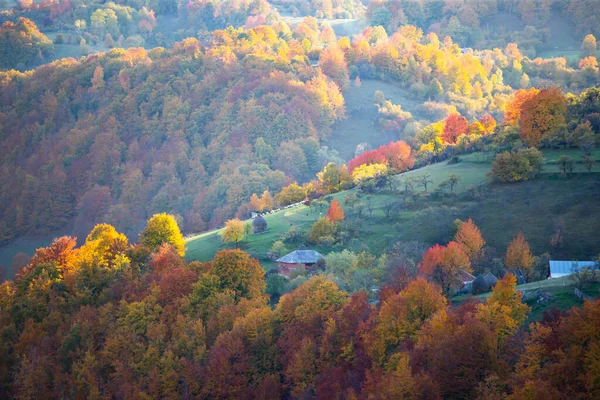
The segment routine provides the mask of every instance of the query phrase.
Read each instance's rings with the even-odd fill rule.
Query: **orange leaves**
[[[344,211],[340,204],[340,202],[336,199],[334,199],[331,203],[329,209],[327,213],[327,217],[330,221],[334,223],[338,221],[343,220],[345,216]]]
[[[480,255],[481,250],[486,243],[481,234],[480,230],[474,223],[471,218],[466,222],[462,222],[454,238],[456,242],[462,245],[469,258],[473,259]]]
[[[399,172],[406,171],[414,166],[414,160],[411,153],[411,149],[409,145],[402,141],[391,142],[386,145],[382,145],[377,149],[364,152],[353,158],[348,164],[348,168],[351,173],[356,168],[362,165],[379,164],[385,164]]]
[[[446,247],[435,243],[435,245],[431,247],[423,254],[421,262],[419,265],[419,272],[426,276],[432,276],[435,270],[441,261],[442,254]]]
[[[521,231],[510,243],[507,249],[505,257],[505,265],[508,269],[527,271],[533,267],[533,254],[531,253],[529,245]]]
[[[532,98],[539,93],[539,90],[535,88],[529,89],[521,89],[515,92],[514,96],[511,102],[508,104],[504,113],[504,122],[510,124],[514,126],[519,122],[522,110],[523,104],[528,100]]]
[[[374,317],[375,323],[374,331],[367,339],[368,347],[376,365],[382,365],[387,355],[391,354],[400,343],[408,337],[414,338],[421,327],[434,313],[446,307],[447,302],[439,287],[428,282],[420,277],[410,283],[404,290],[386,299],[382,304],[379,314]]]
[[[444,293],[448,293],[451,289],[459,288],[462,283],[461,279],[464,272],[471,272],[471,262],[463,246],[456,242],[452,241],[446,246],[442,246],[437,244],[428,249],[424,254],[421,262],[418,266],[420,274],[439,284],[442,288]]]
[[[518,123],[520,130],[520,136],[524,140],[531,146],[536,146],[543,137],[554,132],[566,123],[565,115],[567,110],[566,102],[563,94],[559,88],[552,88],[539,90],[534,88],[518,90],[515,94],[513,99],[507,106],[505,112],[505,122],[514,126]]]
[[[176,268],[182,268],[184,264],[183,258],[173,246],[168,243],[163,243],[159,248],[152,258],[150,262],[153,271],[158,275],[166,273],[168,270]]]
[[[530,146],[536,146],[542,138],[557,131],[561,126],[565,125],[567,108],[564,96],[560,89],[554,88],[543,89],[537,94],[523,102],[519,120],[521,138],[527,142]]]
[[[411,155],[411,149],[409,145],[402,141],[391,142],[384,146],[380,146],[378,150],[384,155],[388,162],[388,166],[395,169],[398,172],[406,171],[414,166],[414,160]]]
[[[469,133],[469,124],[467,120],[459,114],[450,114],[446,119],[442,136],[445,142],[448,143],[455,144],[457,140],[460,135],[467,134]]]

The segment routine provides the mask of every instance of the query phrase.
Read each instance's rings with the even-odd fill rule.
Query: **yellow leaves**
[[[244,239],[245,234],[244,223],[237,218],[233,219],[227,221],[224,228],[219,233],[224,243],[234,242],[235,243],[240,241]]]
[[[363,164],[356,168],[352,172],[352,176],[355,182],[358,183],[368,179],[386,176],[388,168],[385,164]]]
[[[145,229],[140,235],[140,243],[152,250],[156,250],[164,243],[169,243],[176,249],[181,256],[183,256],[185,252],[185,242],[175,219],[172,215],[163,213],[161,214],[156,214],[149,220]]]
[[[487,324],[496,335],[498,339],[498,345],[501,345],[506,337],[515,332],[518,328],[526,319],[529,309],[527,305],[522,303],[522,293],[516,290],[516,280],[515,276],[511,274],[507,274],[503,279],[499,280],[485,304],[478,305],[476,313],[477,319]]]
[[[111,268],[122,267],[130,261],[124,254],[128,246],[128,241],[126,236],[117,232],[114,227],[108,224],[97,224],[88,236],[84,245],[76,251],[76,256],[75,265],[80,266]]]

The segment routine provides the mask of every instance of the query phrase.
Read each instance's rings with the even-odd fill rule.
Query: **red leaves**
[[[382,145],[377,149],[371,150],[360,154],[351,160],[348,164],[349,173],[361,165],[380,164],[385,164],[399,172],[406,171],[414,166],[414,160],[411,154],[411,149],[409,145],[402,141],[391,142],[386,145]]]
[[[459,287],[462,283],[461,278],[462,272],[471,272],[471,262],[463,246],[456,242],[452,241],[446,246],[442,246],[437,244],[433,246],[423,255],[422,260],[418,267],[421,274],[437,283],[441,286],[445,293],[449,292],[451,289]]]
[[[446,118],[443,132],[442,137],[445,142],[455,144],[459,136],[464,134],[468,134],[469,130],[469,124],[466,118],[463,117],[459,114],[451,114]]]

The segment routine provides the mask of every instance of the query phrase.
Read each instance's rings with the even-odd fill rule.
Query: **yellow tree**
[[[228,243],[232,242],[237,243],[244,239],[245,235],[245,227],[243,222],[236,218],[227,221],[224,228],[221,230],[220,235],[224,243]]]
[[[250,198],[249,204],[251,209],[258,212],[262,211],[262,203],[256,193],[253,193],[251,197]]]
[[[505,257],[505,264],[506,268],[516,271],[520,271],[524,276],[528,276],[532,269],[534,262],[533,255],[530,250],[530,247],[521,231],[510,243],[507,249]]]
[[[486,242],[483,238],[479,229],[475,224],[472,219],[469,219],[465,222],[461,222],[454,239],[458,243],[462,245],[469,258],[473,260],[477,260],[480,254],[482,249]]]
[[[491,295],[484,304],[478,305],[476,315],[477,319],[487,324],[492,331],[496,334],[498,348],[502,345],[506,337],[517,331],[519,327],[526,319],[529,309],[527,305],[522,303],[522,292],[516,290],[516,277],[511,274],[507,274],[504,278],[499,280],[493,290]]]
[[[261,210],[265,211],[269,211],[273,209],[273,199],[269,191],[265,190],[262,195],[260,202],[261,202]]]
[[[165,213],[154,215],[149,221],[144,231],[140,235],[140,242],[151,250],[153,251],[159,248],[164,243],[169,243],[177,250],[179,254],[183,256],[185,252],[185,241],[176,221],[173,216]]]

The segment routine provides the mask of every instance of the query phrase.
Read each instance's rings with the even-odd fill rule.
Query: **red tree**
[[[467,134],[469,130],[469,124],[466,118],[463,117],[459,114],[451,114],[446,118],[443,132],[442,136],[445,142],[454,144],[459,136],[463,134]]]

